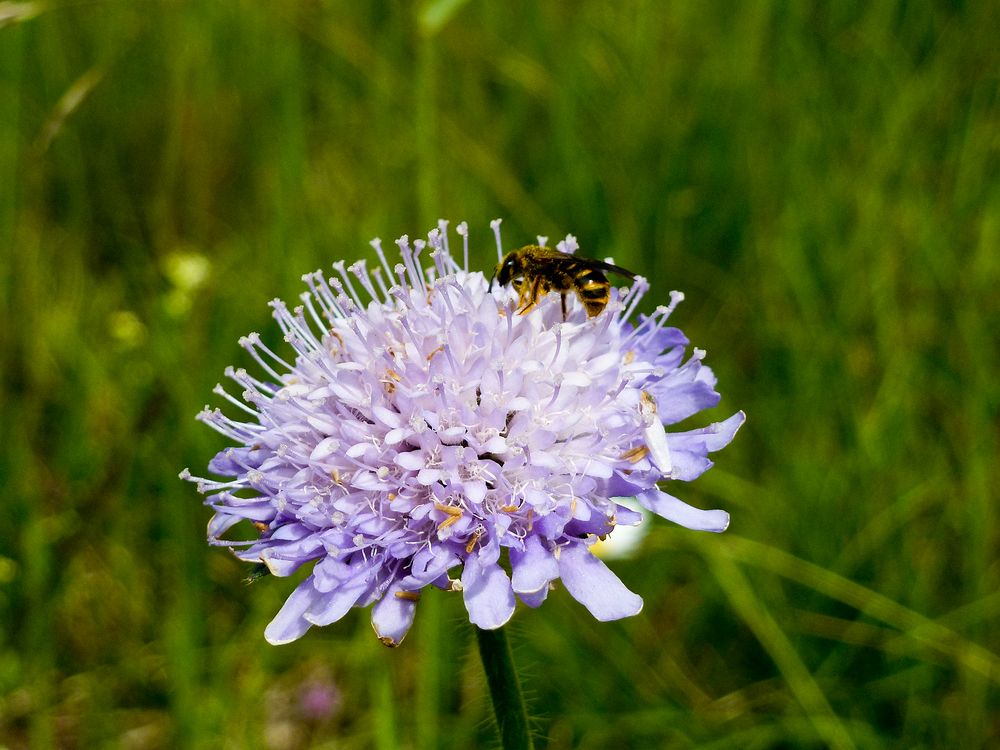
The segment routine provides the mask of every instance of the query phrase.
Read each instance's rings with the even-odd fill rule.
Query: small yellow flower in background
[[[146,327],[136,314],[129,310],[120,310],[112,313],[108,319],[108,326],[111,337],[124,348],[130,349],[138,346],[143,343],[146,337]]]
[[[164,301],[165,308],[171,316],[180,318],[186,315],[190,308],[193,295],[208,280],[211,270],[211,262],[206,256],[193,250],[181,249],[172,252],[166,256],[163,265],[164,272],[173,287],[166,295]]]
[[[0,584],[6,584],[12,582],[17,576],[19,569],[17,562],[10,558],[0,555]]]

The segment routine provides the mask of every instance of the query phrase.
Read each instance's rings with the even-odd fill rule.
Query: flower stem
[[[529,734],[525,707],[518,679],[514,667],[510,646],[504,629],[486,630],[476,628],[479,649],[488,683],[503,750],[532,750],[533,745]]]

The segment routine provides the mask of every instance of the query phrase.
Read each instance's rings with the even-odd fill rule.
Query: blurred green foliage
[[[460,599],[429,592],[406,643],[390,652],[375,642],[363,611],[280,649],[265,644],[261,631],[295,582],[269,579],[245,587],[246,567],[203,541],[208,512],[177,471],[202,467],[225,442],[193,419],[227,364],[251,365],[235,340],[252,329],[276,339],[265,301],[298,295],[302,272],[370,254],[367,239],[425,232],[439,216],[471,222],[475,265],[487,269],[495,258],[487,220],[501,215],[510,245],[573,232],[589,255],[607,256],[652,278],[656,298],[677,287],[688,296],[673,318],[709,356],[725,397],[714,418],[744,407],[750,421],[713,471],[681,493],[686,500],[733,513],[726,535],[700,535],[657,522],[638,557],[612,565],[647,601],[642,615],[620,623],[597,624],[561,591],[538,611],[519,611],[511,633],[542,748],[983,747],[1000,743],[998,444],[1000,293],[1000,59],[994,2],[435,2],[428,5],[319,2],[117,2],[0,2],[0,425],[0,497],[0,747],[411,748],[494,746],[483,679]],[[310,711],[303,690],[328,691],[327,709]]]

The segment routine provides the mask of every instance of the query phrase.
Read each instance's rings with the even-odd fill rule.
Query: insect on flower
[[[556,291],[560,292],[563,321],[567,319],[566,295],[573,290],[586,309],[588,317],[595,317],[605,309],[610,297],[610,284],[605,272],[615,273],[633,280],[636,274],[624,268],[602,261],[577,256],[554,249],[538,245],[527,245],[508,253],[497,266],[490,284],[491,290],[494,278],[501,286],[511,283],[519,294],[519,314],[524,315],[536,306],[540,298],[549,292]]]

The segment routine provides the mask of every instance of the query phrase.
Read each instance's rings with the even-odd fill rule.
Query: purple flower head
[[[668,433],[664,428],[719,402],[714,377],[698,348],[685,360],[686,337],[665,322],[683,295],[673,291],[670,304],[631,322],[648,281],[638,276],[629,289],[613,290],[606,309],[591,319],[572,295],[564,322],[558,294],[547,295],[528,314],[516,315],[516,291],[489,287],[483,273],[468,271],[468,228],[460,223],[464,263],[459,265],[450,253],[445,221],[424,240],[398,239],[402,262],[390,266],[378,240],[372,241],[382,268],[334,263],[336,277],[308,274],[301,304],[290,311],[279,299],[270,304],[292,352],[288,357],[269,349],[255,333],[240,341],[262,369],[261,379],[239,368],[226,373],[242,390],[242,400],[216,388],[241,413],[239,421],[207,407],[198,417],[236,443],[210,461],[209,470],[227,481],[191,477],[215,512],[208,529],[210,543],[231,547],[242,560],[264,563],[273,575],[288,576],[305,563],[315,564],[264,632],[269,643],[297,640],[312,626],[335,623],[353,607],[371,605],[375,634],[389,646],[398,644],[410,628],[421,590],[429,584],[462,594],[471,622],[483,629],[499,628],[511,618],[517,598],[532,608],[541,604],[556,579],[600,621],[637,615],[643,604],[588,548],[600,537],[643,518],[614,499],[631,496],[650,511],[691,529],[721,532],[729,525],[727,512],[695,509],[658,488],[664,480],[692,481],[712,465],[707,455],[727,445],[744,420],[743,412],[702,429]],[[235,541],[222,537],[243,519],[252,522],[257,538]],[[572,253],[576,242],[569,236],[558,248]],[[498,221],[493,223],[498,252],[502,249]]]
[[[343,700],[341,692],[335,683],[326,675],[319,675],[309,679],[299,686],[298,703],[299,714],[308,721],[321,722],[331,718],[341,710]]]

